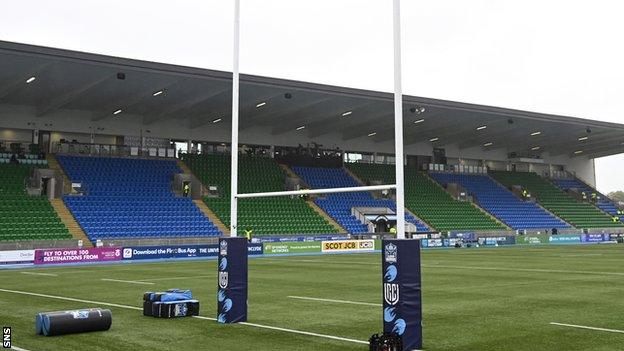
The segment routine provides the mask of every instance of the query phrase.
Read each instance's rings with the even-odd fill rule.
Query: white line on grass
[[[567,270],[527,268],[514,268],[492,267],[463,266],[435,265],[428,265],[424,264],[420,267],[427,268],[456,269],[488,270],[491,271],[505,271],[526,272],[549,273],[577,274],[594,275],[603,275],[624,276],[624,272],[610,272],[588,271],[577,271]]]
[[[16,345],[12,345],[11,348],[12,350],[23,351],[29,351],[29,350],[15,346]]]
[[[551,322],[550,325],[554,325],[568,327],[582,329],[598,331],[610,332],[615,333],[623,333],[624,335],[624,330],[609,329],[603,328],[594,327],[577,325],[561,323],[553,322]]]
[[[280,331],[296,334],[335,340],[355,343],[368,345],[369,343],[366,341],[351,339],[335,336],[315,333],[297,330],[245,322],[238,323],[238,324],[260,328],[265,329]],[[137,310],[144,310],[139,307],[103,302],[93,301],[43,294],[5,289],[0,288],[0,292],[5,292],[25,295],[49,298],[61,300],[80,302],[97,305],[101,305],[122,308]],[[215,318],[200,316],[193,316],[193,318],[201,319],[205,320],[216,321]]]
[[[287,296],[288,298],[295,299],[306,300],[322,302],[337,303],[344,304],[363,305],[368,306],[381,307],[382,305],[383,304],[353,301],[341,300],[331,299],[315,298],[311,297],[293,296]]]
[[[30,272],[24,271],[20,273],[22,274],[33,275],[48,276],[52,276],[57,277],[58,275],[56,274],[48,273]]]
[[[187,279],[204,278],[208,277],[209,278],[216,277],[216,272],[215,274],[207,275],[186,276],[168,277],[157,278],[143,279],[138,281],[140,282],[144,282],[163,281],[174,280]]]
[[[156,284],[152,282],[138,281],[121,280],[115,279],[102,278],[101,280],[103,281],[116,282],[133,284],[148,285],[153,285]]]

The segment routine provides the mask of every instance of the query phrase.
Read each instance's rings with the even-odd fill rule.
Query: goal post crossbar
[[[396,189],[396,185],[392,184],[390,185],[379,185],[369,186],[349,187],[337,188],[315,189],[309,189],[286,191],[251,193],[246,193],[234,195],[236,199],[249,198],[271,197],[280,196],[295,196],[313,194],[329,194],[334,193],[357,192],[374,191]]]

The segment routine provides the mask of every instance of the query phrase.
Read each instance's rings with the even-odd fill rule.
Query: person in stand
[[[392,235],[396,235],[397,233],[397,231],[396,226],[394,226],[390,228],[389,233]]]
[[[618,216],[613,216],[612,219],[613,222],[616,223],[620,222],[620,217]]]
[[[253,231],[252,229],[245,229],[244,232],[245,238],[249,241],[247,242],[251,242]]]
[[[184,183],[183,188],[183,195],[184,197],[188,197],[190,192],[190,186],[188,182],[186,183]]]
[[[581,193],[582,199],[583,201],[587,201],[587,195],[585,191],[584,191],[582,192]]]
[[[529,198],[527,197],[531,197],[530,196],[527,190],[525,189],[523,189],[522,194],[522,195],[525,200]]]
[[[596,192],[592,192],[591,197],[592,202],[595,203],[597,202],[598,198],[598,196]]]

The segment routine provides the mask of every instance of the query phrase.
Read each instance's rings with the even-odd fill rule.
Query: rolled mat
[[[112,322],[112,315],[111,310],[95,308],[90,309],[63,311],[49,312],[40,313],[36,315],[36,325],[35,327],[37,334],[48,336],[97,331],[104,331],[110,329]]]

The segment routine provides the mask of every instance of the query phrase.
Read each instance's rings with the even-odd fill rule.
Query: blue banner
[[[422,349],[422,322],[420,245],[419,240],[407,239],[382,240],[382,270],[383,310],[384,332],[398,334],[403,340],[404,350]]]
[[[227,238],[220,238],[219,243],[218,274],[218,287],[217,297],[218,301],[217,318],[218,323],[230,323],[247,322],[248,275],[247,240],[241,237],[229,237]]]
[[[501,236],[497,237],[487,237],[479,238],[479,243],[480,243],[487,246],[508,245],[512,245],[516,243],[515,236]]]
[[[130,247],[124,247],[122,254],[122,259],[127,260],[154,259],[182,258],[205,257],[217,257],[219,252],[218,245],[214,244],[210,245],[192,245],[152,246]],[[263,248],[262,244],[248,243],[248,255],[259,255],[263,254]]]
[[[608,241],[610,240],[610,235],[608,234],[601,234],[603,233],[596,234],[588,233],[590,234],[585,234],[581,235],[581,242],[588,243],[592,243]]]

